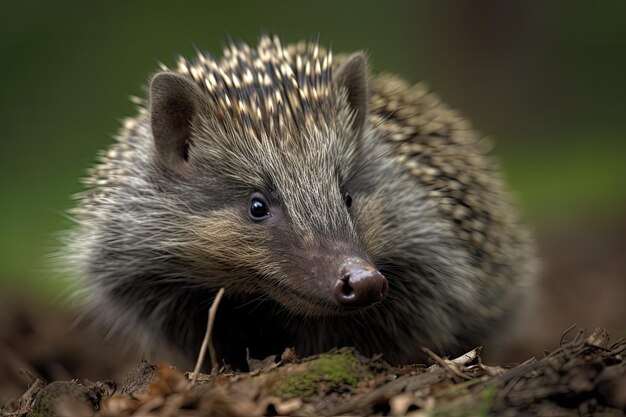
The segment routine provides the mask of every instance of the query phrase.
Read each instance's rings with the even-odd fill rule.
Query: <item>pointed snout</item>
[[[389,287],[387,279],[374,267],[370,264],[363,260],[358,258],[348,258],[341,263],[338,271],[339,277],[335,284],[333,294],[336,301],[343,306],[352,307],[366,307],[382,301],[387,296]]]

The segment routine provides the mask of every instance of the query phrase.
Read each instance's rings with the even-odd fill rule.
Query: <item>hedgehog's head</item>
[[[310,44],[299,53],[286,50],[279,41],[263,37],[256,51],[244,45],[232,46],[219,63],[204,55],[193,64],[181,60],[178,72],[161,72],[152,78],[150,108],[157,166],[179,186],[190,190],[188,204],[195,208],[187,226],[190,235],[189,260],[196,270],[204,270],[211,285],[224,285],[232,292],[263,292],[293,312],[310,315],[340,314],[361,309],[382,301],[388,290],[388,282],[372,263],[352,217],[353,205],[358,199],[349,186],[358,170],[367,116],[367,64],[362,52],[350,56],[332,73],[331,53],[321,52],[316,44]],[[215,283],[216,276],[225,280]]]

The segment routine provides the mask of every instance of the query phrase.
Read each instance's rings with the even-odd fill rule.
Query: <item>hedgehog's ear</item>
[[[354,112],[355,117],[353,123],[353,127],[356,132],[360,132],[363,127],[367,114],[368,100],[368,81],[367,60],[363,52],[357,52],[349,56],[338,68],[333,76],[336,86],[346,88],[348,95],[348,102]]]
[[[188,160],[188,152],[191,144],[192,124],[198,116],[206,101],[203,97],[199,88],[189,79],[182,75],[171,72],[160,72],[153,77],[150,84],[150,99],[151,125],[158,159],[163,166],[175,173],[186,177],[192,174],[192,170]]]

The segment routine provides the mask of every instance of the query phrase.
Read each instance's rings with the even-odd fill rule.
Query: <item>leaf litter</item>
[[[287,349],[279,359],[273,356],[259,360],[248,357],[249,373],[234,372],[227,367],[213,368],[210,374],[200,373],[206,350],[213,356],[210,335],[214,315],[210,315],[205,341],[194,372],[185,373],[167,364],[154,365],[144,361],[118,384],[113,381],[58,381],[47,383],[33,373],[29,373],[30,387],[20,398],[10,402],[0,409],[0,415],[8,417],[42,417],[53,416],[76,417],[193,417],[198,416],[243,417],[266,416],[488,416],[626,416],[626,339],[611,343],[606,330],[598,328],[591,332],[581,329],[568,341],[572,326],[561,337],[560,346],[537,361],[533,358],[516,366],[492,366],[483,364],[479,347],[456,358],[443,358],[424,347],[431,363],[391,367],[379,357],[367,358],[352,350],[344,348],[306,358],[299,358],[292,349]]]

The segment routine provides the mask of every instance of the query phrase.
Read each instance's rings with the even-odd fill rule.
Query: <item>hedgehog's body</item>
[[[89,298],[108,318],[113,328],[144,329],[156,340],[166,340],[193,358],[203,335],[207,310],[218,287],[227,288],[215,328],[215,342],[219,357],[244,368],[245,349],[258,358],[294,345],[298,354],[309,354],[340,346],[354,346],[364,354],[383,353],[391,363],[406,363],[420,359],[422,344],[448,355],[484,342],[516,309],[532,274],[529,245],[503,190],[498,173],[469,125],[432,95],[390,76],[367,78],[363,55],[357,54],[333,65],[330,55],[311,44],[285,48],[276,39],[262,38],[257,49],[234,45],[220,61],[202,55],[193,64],[181,59],[177,70],[160,73],[152,80],[150,104],[142,105],[138,117],[128,120],[119,140],[92,172],[77,217],[81,225],[72,233],[70,257],[86,280]]]

